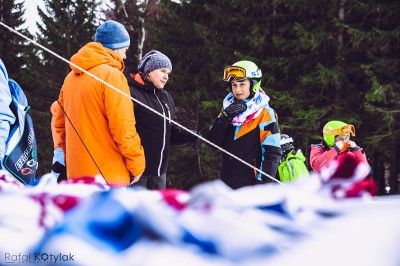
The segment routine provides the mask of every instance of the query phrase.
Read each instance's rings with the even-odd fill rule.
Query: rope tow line
[[[141,102],[135,99],[129,95],[123,92],[114,86],[110,84],[77,65],[73,63],[61,56],[56,53],[33,40],[17,31],[0,21],[0,25],[4,27],[33,44],[37,46],[61,60],[68,64],[73,66],[91,77],[124,96],[129,98],[136,103],[139,104],[149,110],[172,123],[177,126],[178,126],[193,135],[199,138],[204,142],[225,153],[258,172],[274,181],[278,183],[283,184],[283,183],[270,175],[264,172],[250,164],[233,154],[229,152],[199,135],[193,132],[189,129],[168,117],[162,114]]]

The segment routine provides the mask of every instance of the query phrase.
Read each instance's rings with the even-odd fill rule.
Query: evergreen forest
[[[296,148],[301,149],[308,159],[311,145],[322,142],[322,128],[329,120],[341,120],[354,125],[356,129],[355,142],[364,149],[372,169],[371,177],[378,183],[378,194],[400,194],[400,1],[396,0],[245,0],[184,0],[180,1],[162,0],[112,0],[105,6],[101,0],[43,0],[45,9],[37,8],[40,19],[37,24],[37,32],[30,32],[25,24],[24,15],[26,9],[22,0],[0,0],[0,21],[62,57],[68,59],[87,43],[93,41],[96,28],[105,20],[112,19],[122,23],[130,33],[131,43],[125,62],[127,72],[136,72],[138,63],[145,53],[154,49],[161,51],[171,59],[174,68],[165,89],[174,97],[179,124],[198,131],[204,136],[221,109],[223,100],[229,90],[222,78],[224,68],[240,60],[254,61],[262,71],[263,75],[261,86],[270,98],[270,106],[276,110],[281,132],[292,137]],[[17,81],[25,92],[31,107],[38,147],[39,166],[38,175],[50,173],[53,155],[53,144],[50,125],[51,118],[50,105],[57,99],[64,79],[70,70],[68,64],[0,25],[0,56],[7,68],[10,77]],[[188,190],[197,184],[218,178],[220,161],[220,152],[203,143],[200,153],[195,153],[190,145],[172,147],[167,176],[169,187]]]

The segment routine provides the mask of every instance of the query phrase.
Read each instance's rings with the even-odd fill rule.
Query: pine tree
[[[173,24],[166,22],[166,16],[165,11],[158,0],[142,1],[129,0],[125,1],[114,0],[112,9],[106,12],[107,18],[114,19],[123,24],[124,24],[130,34],[131,40],[131,45],[128,51],[125,63],[128,72],[136,72],[138,63],[144,54],[151,50],[156,49],[164,53],[172,60],[173,68],[173,72],[172,77],[179,74],[179,67],[175,67],[174,54],[168,49],[164,49],[164,42],[169,42],[168,38],[164,39],[157,34],[162,34],[163,28]],[[192,157],[193,152],[191,147],[183,147],[173,147],[171,153],[172,158],[168,172],[168,176],[167,180],[170,186],[182,188],[186,188],[190,186],[191,182],[186,182],[190,185],[183,184],[189,179],[183,177],[187,176],[187,169],[191,167],[191,163],[196,164],[197,157]],[[197,128],[196,123],[198,120],[191,111],[193,105],[191,101],[194,96],[198,99],[198,96],[186,94],[176,96],[178,92],[174,89],[168,90],[174,87],[174,82],[169,81],[166,88],[173,96],[176,102],[178,117],[183,119],[178,121],[191,128]],[[186,159],[182,159],[190,153],[190,162]],[[161,39],[161,45],[158,45],[158,39]],[[166,34],[173,34],[169,29]],[[178,158],[174,158],[174,154],[178,154]],[[200,105],[197,102],[196,106]]]
[[[302,146],[320,139],[322,126],[331,119],[338,119],[356,125],[358,132],[356,140],[368,153],[371,165],[375,165],[374,160],[382,161],[376,165],[384,164],[391,169],[392,183],[397,194],[399,163],[393,162],[399,153],[399,128],[398,117],[400,91],[398,90],[399,62],[398,56],[392,56],[399,53],[399,24],[393,22],[400,12],[400,5],[395,1],[336,1],[283,1],[274,1],[273,20],[258,25],[275,25],[270,33],[272,46],[261,54],[266,55],[265,66],[270,78],[269,84],[280,93],[274,94],[277,98],[274,102],[280,116],[282,129],[299,140]],[[370,123],[372,117],[383,122],[380,126]],[[379,183],[384,184],[377,171],[372,171]],[[380,185],[380,193],[384,193],[384,187]]]
[[[298,148],[306,149],[307,156],[310,144],[321,140],[321,131],[324,124],[332,119],[339,119],[356,125],[359,130],[356,141],[366,148],[367,154],[374,154],[372,143],[387,143],[394,147],[399,147],[392,141],[382,141],[393,135],[393,140],[398,139],[398,62],[398,23],[392,23],[399,14],[399,4],[395,1],[374,2],[346,1],[289,1],[285,0],[269,1],[232,1],[195,0],[181,3],[162,1],[166,16],[165,21],[159,21],[151,29],[154,37],[150,45],[165,52],[172,59],[174,68],[169,86],[178,106],[183,106],[181,113],[189,121],[199,121],[200,128],[210,124],[228,90],[222,89],[227,86],[221,82],[223,67],[236,61],[246,59],[254,61],[263,71],[263,87],[271,99],[271,105],[278,112],[281,131],[294,137]],[[210,162],[211,167],[202,168],[207,178],[214,178],[217,157],[206,149],[202,153],[202,160]],[[369,118],[371,114],[370,110],[374,110],[375,115],[386,120],[369,139]],[[180,157],[170,159],[177,163],[184,176],[189,176]],[[373,167],[381,165],[371,161]],[[192,113],[199,108],[197,116]]]
[[[57,1],[49,0],[45,0],[45,10],[38,8],[39,15],[42,23],[38,23],[38,32],[36,36],[38,42],[44,46],[67,60],[80,49],[83,45],[94,40],[94,36],[97,24],[96,16],[97,8],[99,4],[99,0],[92,0],[88,1],[82,0],[61,0]],[[55,57],[54,55],[44,51],[40,51],[38,55],[41,61],[40,74],[41,85],[41,90],[46,92],[45,101],[48,108],[52,101],[56,100],[64,79],[70,70],[68,64]]]
[[[28,54],[27,42],[16,34],[3,27],[0,27],[0,57],[3,61],[9,73],[10,77],[18,81],[21,86],[25,85],[22,78],[19,76],[26,71],[26,62]],[[0,20],[5,24],[30,38],[31,36],[27,30],[23,25],[25,21],[23,17],[25,11],[23,3],[13,0],[0,0]]]
[[[66,59],[69,60],[71,56],[77,52],[83,45],[94,40],[95,29],[98,25],[96,14],[99,1],[95,0],[86,1],[82,0],[45,0],[45,11],[38,7],[38,11],[41,21],[37,23],[38,31],[35,37],[37,42]],[[31,52],[30,60],[28,64],[29,82],[32,89],[31,97],[32,113],[38,145],[39,168],[36,174],[41,175],[50,172],[53,155],[53,144],[51,135],[50,124],[51,118],[50,107],[53,101],[57,100],[64,79],[70,70],[69,65],[47,52],[35,46]]]
[[[162,51],[172,60],[173,70],[166,88],[174,99],[177,111],[177,115],[180,123],[189,128],[202,131],[199,114],[201,108],[199,100],[202,94],[207,88],[204,86],[213,86],[215,80],[209,75],[212,73],[210,64],[214,63],[214,60],[209,60],[207,48],[203,40],[197,31],[200,30],[201,24],[196,29],[196,22],[203,10],[198,10],[202,5],[195,2],[178,4],[171,1],[162,1],[165,16],[163,20],[157,20],[152,24],[146,24],[146,26],[152,34],[150,42],[151,49],[156,49]],[[208,178],[208,173],[207,168],[204,174],[207,176],[202,176],[202,158],[208,158],[203,156],[199,157],[194,155],[191,146],[183,147],[172,147],[169,166],[167,174],[170,186],[188,189],[192,186]],[[218,169],[218,164],[212,161],[206,163],[212,169]],[[207,83],[203,82],[206,76]],[[205,101],[210,98],[204,97]],[[214,158],[212,155],[207,157]],[[204,150],[200,153],[204,154]],[[203,77],[202,82],[200,77]]]
[[[131,45],[127,52],[127,57],[125,61],[126,69],[127,72],[137,72],[137,66],[144,54],[150,50],[149,44],[152,34],[152,32],[147,29],[147,26],[152,24],[156,20],[162,20],[163,16],[161,6],[158,0],[141,1],[133,0],[128,0],[124,1],[118,0],[113,0],[110,9],[105,11],[107,19],[112,19],[118,21],[126,27],[131,39]]]
[[[366,136],[366,143],[369,150],[374,152],[371,159],[388,170],[389,174],[385,176],[384,171],[374,171],[373,175],[380,185],[379,190],[380,194],[384,194],[386,185],[390,186],[390,194],[399,194],[399,173],[400,165],[399,161],[400,151],[400,92],[399,88],[400,74],[400,50],[399,45],[400,37],[400,24],[395,22],[400,13],[400,4],[396,1],[387,1],[349,2],[350,9],[348,22],[343,26],[350,39],[349,44],[358,51],[351,59],[358,65],[358,71],[355,76],[360,87],[366,87],[364,97],[365,101],[363,105],[365,109],[362,118],[365,122],[362,133]],[[370,123],[373,121],[379,121],[379,123]],[[360,62],[359,58],[365,59]]]
[[[106,18],[114,20],[124,25],[128,32],[130,36],[131,44],[126,54],[127,58],[124,60],[126,68],[126,71],[130,71],[131,68],[135,65],[137,65],[138,59],[138,42],[141,25],[142,14],[140,6],[138,6],[137,1],[133,0],[122,1],[120,0],[114,0],[112,9],[106,11]]]

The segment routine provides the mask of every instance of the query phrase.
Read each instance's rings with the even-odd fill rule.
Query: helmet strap
[[[250,99],[253,98],[255,94],[254,90],[253,90],[255,85],[259,82],[259,79],[252,78],[254,79],[249,79],[250,81],[250,94],[248,98],[246,99]]]

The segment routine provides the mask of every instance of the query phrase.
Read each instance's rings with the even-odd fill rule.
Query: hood
[[[102,64],[106,64],[111,66],[121,71],[123,71],[125,67],[122,59],[117,53],[110,49],[104,47],[101,43],[95,42],[90,42],[81,48],[76,54],[72,56],[70,61],[75,64],[84,69],[84,70],[88,70],[94,67]],[[75,74],[81,74],[83,71],[70,64],[70,67]]]
[[[128,80],[128,84],[131,85],[137,85],[141,87],[145,85],[145,83],[142,77],[139,73],[129,73],[130,78],[126,79]]]

